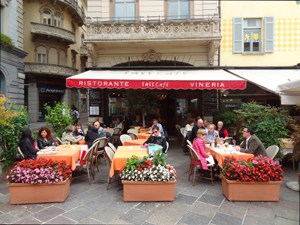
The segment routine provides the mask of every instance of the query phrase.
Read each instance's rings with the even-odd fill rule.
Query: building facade
[[[24,105],[24,81],[25,77],[24,72],[24,57],[27,55],[23,48],[23,1],[20,0],[16,1],[5,0],[1,0],[0,25],[1,41],[0,45],[1,49],[0,84],[0,91],[13,102],[18,106]],[[7,43],[11,41],[11,44]]]
[[[102,67],[109,68],[124,67],[132,69],[140,67],[149,68],[169,67],[176,68],[184,66],[193,67],[211,67],[219,65],[219,47],[221,38],[220,29],[219,1],[156,0],[89,0],[88,5],[88,12],[86,21],[87,31],[85,41],[88,51],[88,57],[87,67]],[[192,116],[205,114],[204,110],[205,106],[203,102],[191,101],[201,96],[202,99],[211,97],[204,91],[152,91],[158,96],[159,106],[156,115],[168,120],[171,124],[179,120],[183,121]],[[134,113],[128,109],[126,96],[129,92],[111,89],[105,90],[90,90],[91,97],[100,96],[101,105],[98,116],[102,117],[107,124],[112,121],[114,116],[132,117]],[[130,95],[140,95],[136,92]],[[193,115],[188,113],[193,110]]]
[[[49,0],[41,1],[24,0],[24,33],[24,49],[29,53],[25,60],[25,66],[26,84],[28,88],[25,91],[25,104],[27,105],[32,121],[38,121],[43,119],[44,113],[44,104],[46,103],[52,106],[57,102],[64,102],[70,106],[73,104],[78,107],[84,117],[86,110],[86,90],[74,90],[66,89],[65,84],[66,77],[82,72],[84,69],[87,57],[86,51],[82,44],[85,34],[84,23],[87,5],[87,0],[63,0],[53,1]]]
[[[244,70],[232,70],[230,71],[245,78],[249,78],[248,87],[246,91],[247,95],[242,95],[241,91],[229,91],[223,100],[224,106],[228,105],[234,107],[239,105],[243,102],[251,101],[255,101],[262,104],[280,105],[282,102],[279,95],[265,87],[269,87],[268,83],[273,83],[280,79],[280,77],[288,76],[291,71],[290,69],[296,68],[300,61],[300,1],[221,1],[221,32],[222,38],[220,46],[220,66],[229,67],[239,67]],[[259,72],[263,80],[265,75],[265,82],[259,82]],[[257,80],[262,88],[260,88],[252,82]],[[261,67],[268,67],[268,70],[257,70]],[[250,70],[249,67],[255,67]]]

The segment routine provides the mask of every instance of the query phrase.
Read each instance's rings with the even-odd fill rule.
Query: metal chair
[[[127,134],[123,134],[121,135],[120,136],[120,140],[122,144],[123,146],[124,144],[125,143],[123,142],[128,141],[133,139]]]
[[[131,128],[132,129],[128,129],[127,132],[128,134],[132,133],[137,134],[138,132],[138,130]]]
[[[166,147],[167,145],[165,152],[166,154],[169,148],[169,142],[166,141]]]
[[[26,158],[24,156],[24,155],[19,146],[17,147],[19,154],[20,154],[22,159]]]
[[[108,145],[115,153],[117,151],[116,147],[111,143],[109,141]]]
[[[189,172],[188,181],[190,181],[190,177],[193,173],[193,186],[195,185],[195,181],[197,170],[197,169],[201,169],[201,162],[199,157],[197,153],[190,144],[188,147],[190,151],[190,157],[191,159],[190,163]],[[200,175],[200,178],[210,180],[210,181],[213,186],[214,176],[213,171],[214,163],[208,163],[207,165],[209,173],[210,173],[210,177],[205,177]],[[199,163],[199,164],[197,163],[198,161]]]
[[[95,139],[93,143],[97,143],[97,149],[96,160],[96,164],[98,172],[99,172],[98,163],[98,158],[101,154],[103,156],[104,160],[105,164],[106,163],[105,156],[106,158],[105,154],[104,147],[107,146],[108,140],[106,137],[101,137],[96,139]]]
[[[60,138],[56,137],[56,138],[60,145],[63,144],[62,140]]]
[[[112,140],[114,145],[119,145],[120,143],[120,136],[122,133],[122,129],[120,128],[114,128],[114,131],[112,135]]]
[[[186,140],[188,144],[188,145],[192,146],[192,144],[190,140]]]
[[[128,135],[132,138],[130,139],[134,140],[138,139],[138,136],[136,134],[132,133],[128,133]]]
[[[274,158],[278,152],[279,151],[279,147],[276,145],[273,145],[269,146],[266,150],[267,156],[272,159],[274,159]]]
[[[115,152],[108,146],[106,146],[105,149],[105,151],[108,157],[107,157],[109,161],[109,165],[111,166],[111,162],[112,163]],[[111,175],[108,175],[107,188],[108,191],[109,187],[109,186],[112,180],[113,179],[109,176]],[[114,178],[115,176],[118,172],[114,174]]]

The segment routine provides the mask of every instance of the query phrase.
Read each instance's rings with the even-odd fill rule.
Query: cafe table
[[[138,137],[138,139],[146,139],[147,140],[151,135],[151,133],[138,133],[136,134]]]
[[[230,145],[227,147],[224,146],[226,145],[220,145],[217,147],[213,148],[209,146],[206,146],[206,151],[211,153],[211,154],[218,162],[218,166],[221,168],[223,168],[223,164],[226,157],[232,157],[238,159],[244,159],[246,160],[254,158],[254,155],[252,154],[243,153],[234,149],[234,146]]]
[[[56,147],[57,151],[57,153],[53,154],[40,154],[36,157],[38,158],[42,158],[56,160],[65,160],[67,165],[72,167],[70,168],[73,170],[77,169],[76,168],[76,163],[80,157],[80,154],[82,147],[86,147],[87,150],[87,146],[81,145],[69,145],[71,146],[65,145],[60,145]]]
[[[137,139],[133,140],[129,140],[124,142],[123,145],[124,146],[139,146],[143,145],[143,143],[147,140],[145,139]]]
[[[114,175],[114,171],[117,171],[123,168],[126,164],[126,160],[132,156],[134,155],[140,157],[138,158],[143,158],[144,156],[148,156],[148,151],[146,147],[136,146],[119,146],[117,149],[117,150],[114,155],[113,159],[111,163],[110,172],[109,174],[111,178]]]

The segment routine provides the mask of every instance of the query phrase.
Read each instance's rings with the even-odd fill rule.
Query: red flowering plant
[[[177,175],[176,171],[173,167],[166,163],[165,156],[166,158],[166,154],[159,150],[154,153],[144,157],[140,160],[137,156],[133,156],[126,161],[126,165],[120,172],[120,176],[122,180],[133,181],[162,181],[167,182],[176,180]]]
[[[42,159],[30,159],[24,160],[18,163],[10,172],[7,178],[10,183],[25,183],[32,184],[51,183],[55,183],[66,180],[67,178],[71,177],[72,172],[70,168],[64,160],[59,161],[55,161],[50,159],[46,159],[40,158]]]
[[[283,171],[281,166],[273,160],[267,157],[261,156],[257,156],[252,159],[247,161],[243,159],[236,159],[232,157],[227,157],[224,161],[224,166],[222,172],[223,177],[228,180],[232,180],[244,182],[260,182],[277,181],[281,181],[283,178]]]

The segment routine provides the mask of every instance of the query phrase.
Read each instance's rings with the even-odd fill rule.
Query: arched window
[[[44,9],[43,11],[42,20],[43,24],[52,25],[52,12],[48,9]]]
[[[57,66],[58,62],[58,54],[56,49],[54,48],[50,48],[49,51],[49,58],[48,63],[51,64],[56,64]]]
[[[64,51],[62,50],[60,50],[59,55],[59,65],[66,66],[67,64],[66,59],[66,55]]]
[[[1,70],[0,72],[0,93],[4,94],[5,96],[6,92],[6,88],[5,77],[3,73],[2,72]]]
[[[37,63],[46,63],[47,61],[47,57],[46,48],[42,46],[38,46],[36,51],[37,55],[36,59]]]
[[[57,27],[62,27],[62,17],[60,13],[59,12],[55,12],[53,20],[53,25]]]

